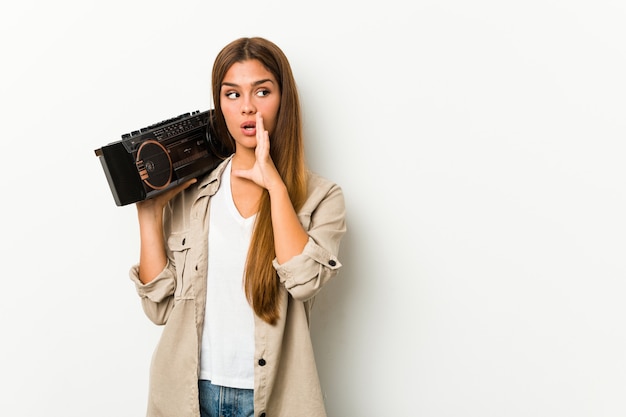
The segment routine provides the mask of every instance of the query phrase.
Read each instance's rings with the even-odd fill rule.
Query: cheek
[[[233,115],[233,111],[227,106],[221,106],[222,113],[227,125],[230,126],[233,120],[235,120],[235,116]]]
[[[228,118],[233,115],[232,114],[233,108],[232,110],[232,105],[229,106],[228,103],[224,103],[223,101],[220,105],[221,111],[225,118]]]
[[[271,119],[265,126],[265,129],[270,133],[268,134],[273,135],[275,131],[276,124],[276,120],[275,119]]]
[[[275,130],[276,122],[277,122],[279,106],[276,104],[266,109],[266,115],[264,115],[264,120],[266,120],[266,128],[271,134]]]

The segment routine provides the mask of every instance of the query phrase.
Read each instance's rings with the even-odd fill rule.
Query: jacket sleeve
[[[186,257],[186,253],[190,246],[184,242],[190,240],[185,238],[189,228],[188,224],[189,218],[186,206],[197,197],[191,188],[173,198],[164,209],[163,229],[166,240],[165,247],[167,262],[163,270],[148,284],[143,284],[139,279],[139,264],[133,265],[130,270],[130,279],[134,282],[138,294],[141,300],[143,310],[148,318],[157,325],[165,325],[175,304],[175,294],[179,280],[177,275],[183,271],[177,271],[177,262],[183,264]]]
[[[147,284],[143,284],[139,279],[139,265],[137,264],[131,267],[129,274],[136,287],[137,292],[141,299],[142,307],[148,318],[157,325],[162,325],[166,323],[174,303],[174,293],[176,286],[176,275],[170,260],[167,264],[163,271],[153,280]]]
[[[334,184],[325,182],[321,184],[315,185],[303,207],[298,213],[299,218],[302,224],[308,232],[309,239],[302,253],[280,265],[275,258],[273,264],[281,282],[294,299],[301,301],[307,301],[316,295],[325,283],[335,276],[342,265],[338,259],[338,255],[341,239],[346,232],[345,215],[345,205],[343,193],[340,187]]]

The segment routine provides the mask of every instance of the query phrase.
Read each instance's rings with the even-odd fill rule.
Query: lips
[[[254,121],[246,121],[240,125],[240,127],[242,131],[245,135],[255,135],[256,133],[256,122]]]

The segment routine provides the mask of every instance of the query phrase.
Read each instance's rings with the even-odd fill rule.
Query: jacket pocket
[[[189,238],[187,230],[180,232],[176,232],[169,236],[167,243],[171,257],[171,262],[173,263],[176,273],[176,287],[174,293],[175,299],[180,299],[191,298],[190,280],[186,278],[185,272],[189,249]]]

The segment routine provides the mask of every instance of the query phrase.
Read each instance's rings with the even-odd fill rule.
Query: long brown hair
[[[275,130],[271,137],[270,155],[287,188],[292,203],[297,211],[306,199],[307,186],[300,104],[296,85],[289,62],[280,48],[268,40],[257,37],[237,39],[223,48],[215,59],[212,74],[212,91],[215,115],[214,128],[218,139],[230,155],[235,151],[235,144],[227,129],[226,123],[221,109],[221,85],[226,73],[234,63],[250,60],[258,60],[272,73],[278,83],[281,95]],[[246,296],[258,317],[273,325],[279,317],[279,297],[280,283],[272,262],[275,257],[274,237],[271,218],[269,194],[265,189],[261,198],[245,267],[244,286]]]

